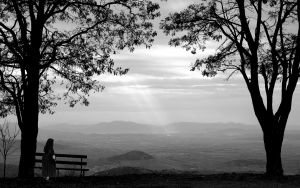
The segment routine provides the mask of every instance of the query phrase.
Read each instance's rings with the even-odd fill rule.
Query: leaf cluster
[[[18,109],[22,111],[24,100],[24,92],[28,85],[28,74],[32,68],[37,68],[39,72],[40,93],[39,97],[40,111],[53,113],[52,107],[56,106],[56,100],[65,99],[72,107],[79,102],[88,105],[87,97],[90,92],[103,90],[104,86],[97,80],[97,76],[106,73],[116,75],[126,74],[129,70],[115,66],[111,55],[126,48],[133,51],[136,46],[143,45],[150,47],[153,39],[157,34],[153,29],[151,21],[160,15],[158,4],[145,0],[16,0],[10,1],[0,0],[0,101],[4,106],[0,108],[1,115],[6,115]],[[62,92],[53,92],[57,88],[67,88]]]

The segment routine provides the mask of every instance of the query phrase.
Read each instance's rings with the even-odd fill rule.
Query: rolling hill
[[[155,172],[153,171],[148,169],[137,167],[118,167],[107,170],[98,172],[92,175],[95,176],[115,176],[126,175],[130,175],[135,174],[133,175],[142,174],[152,174]]]
[[[186,122],[169,124],[164,126],[146,125],[130,122],[119,122],[101,123],[94,125],[68,127],[67,125],[61,128],[57,125],[52,127],[41,127],[39,131],[38,144],[38,151],[42,151],[46,139],[50,137],[55,139],[54,147],[55,153],[85,154],[88,156],[88,168],[90,168],[90,174],[115,168],[124,167],[130,167],[147,169],[155,171],[160,170],[196,171],[207,172],[233,172],[264,171],[265,165],[265,153],[263,145],[262,134],[259,126],[238,124],[234,123],[200,123]],[[283,145],[282,156],[284,168],[287,174],[292,174],[299,173],[300,166],[299,159],[300,155],[299,130],[288,129],[285,135],[285,139]],[[9,163],[17,166],[19,158],[19,149],[11,157]],[[153,134],[154,132],[147,133],[151,128],[162,132]],[[98,134],[97,130],[102,130],[106,129],[107,134]],[[80,132],[80,130],[91,128],[91,129]],[[19,141],[15,144],[19,147]],[[93,126],[97,126],[94,131]],[[171,134],[166,134],[166,130]],[[123,126],[124,129],[118,129]]]
[[[133,161],[146,160],[150,160],[155,158],[151,155],[141,151],[130,151],[124,154],[119,155],[110,157],[107,159],[110,161],[115,161],[113,162],[120,161]]]

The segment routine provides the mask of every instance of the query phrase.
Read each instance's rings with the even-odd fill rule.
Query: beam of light
[[[132,101],[139,111],[145,111],[149,114],[145,118],[148,118],[148,120],[146,119],[145,122],[149,122],[149,119],[154,120],[150,123],[161,127],[161,128],[163,132],[162,133],[168,136],[170,136],[172,132],[173,131],[169,130],[167,126],[165,126],[166,122],[169,120],[160,103],[156,97],[154,91],[146,85],[139,85],[137,81],[134,81],[136,82],[129,86],[127,85],[123,85],[126,87],[123,87],[122,92],[123,92],[130,97],[130,101]]]

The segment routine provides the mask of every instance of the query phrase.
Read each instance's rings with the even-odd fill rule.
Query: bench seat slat
[[[80,155],[66,154],[58,154],[58,153],[54,155],[57,157],[61,157],[76,158],[81,158],[86,159],[87,157],[87,155]],[[43,153],[38,152],[34,155],[38,156],[42,156],[45,154]]]
[[[89,169],[85,169],[73,168],[57,168],[55,169],[62,170],[68,170],[81,171],[89,171]]]
[[[64,161],[56,160],[56,164],[62,164],[77,165],[87,165],[87,162],[73,161]],[[35,162],[38,163],[42,163],[42,160],[40,159],[35,159]]]
[[[89,169],[85,169],[75,168],[62,168],[58,167],[55,169],[60,170],[68,170],[81,171],[89,171]],[[38,166],[33,167],[37,169],[42,169],[42,167]]]

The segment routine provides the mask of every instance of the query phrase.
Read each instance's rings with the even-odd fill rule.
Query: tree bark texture
[[[23,120],[23,124],[21,128],[20,126],[21,132],[21,153],[19,165],[19,172],[18,176],[22,178],[29,178],[34,177],[35,154],[36,150],[37,139],[38,131],[38,125],[39,107],[38,103],[39,87],[39,70],[33,66],[34,67],[28,70],[28,81],[27,86],[24,90],[24,105]]]
[[[289,97],[282,98],[280,106],[277,112],[274,115],[272,105],[268,105],[267,109],[265,107],[259,91],[254,89],[250,90],[250,91],[255,114],[263,131],[263,135],[264,145],[266,153],[266,175],[272,177],[279,177],[284,175],[284,172],[282,164],[281,153],[285,130],[288,118],[291,110],[292,98],[292,93],[289,93]]]
[[[267,175],[271,177],[278,177],[283,176],[283,170],[281,156],[281,151],[283,140],[283,132],[279,132],[278,134],[274,133],[271,133],[275,131],[269,130],[271,131],[266,131],[264,134],[264,144],[266,152],[266,162],[267,160],[266,167],[266,175]]]

